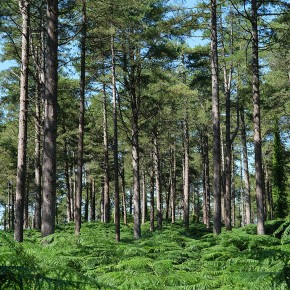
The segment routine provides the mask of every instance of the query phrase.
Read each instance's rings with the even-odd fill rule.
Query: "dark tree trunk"
[[[80,88],[79,111],[79,129],[78,142],[77,165],[76,182],[75,205],[75,233],[77,237],[80,233],[81,225],[81,215],[82,197],[82,193],[83,185],[82,187],[83,173],[83,162],[84,140],[83,142],[84,136],[84,124],[85,102],[85,73],[86,65],[85,67],[86,55],[86,28],[87,24],[86,13],[86,0],[82,0],[82,24],[81,47],[81,60],[80,83]]]
[[[90,191],[89,193],[90,188],[90,184],[88,183],[87,182],[85,189],[86,187],[86,192],[85,205],[84,220],[86,222],[88,222],[89,214],[89,197]]]
[[[121,174],[122,190],[122,209],[123,217],[123,221],[126,226],[127,223],[127,211],[126,200],[126,196],[125,179],[125,174],[124,163],[122,169]]]
[[[207,226],[205,227],[210,228],[210,186],[209,179],[210,181],[209,172],[209,150],[208,137],[208,133],[207,129],[205,129],[202,134],[202,139],[203,147],[202,145],[203,155],[203,223]]]
[[[47,0],[47,6],[46,15],[47,19],[46,56],[45,87],[44,114],[44,134],[43,157],[43,190],[42,221],[42,225],[41,230],[43,238],[44,237],[54,233],[55,227],[55,212],[56,190],[56,145],[57,123],[57,82],[58,78],[57,71],[57,59],[58,37],[57,32],[58,24],[57,26],[58,18],[58,0]]]
[[[252,15],[251,19],[252,29],[252,79],[253,101],[254,108],[253,111],[254,138],[255,171],[256,189],[257,213],[257,234],[261,235],[265,234],[264,223],[265,218],[264,213],[263,173],[262,166],[262,156],[261,135],[260,112],[260,101],[259,78],[259,68],[258,37],[258,26],[257,22],[258,16],[258,7],[257,0],[251,0],[251,5]]]
[[[103,136],[104,156],[104,197],[103,201],[104,203],[103,208],[104,212],[103,214],[105,223],[109,223],[110,221],[111,216],[110,199],[110,195],[109,190],[110,192],[109,183],[110,183],[109,178],[109,156],[108,139],[108,135],[107,114],[107,97],[105,89],[105,84],[103,84],[103,98],[104,96],[103,103]]]
[[[95,183],[94,179],[93,179],[90,184],[90,221],[95,221],[96,219],[96,200],[95,191],[96,193],[95,188]]]
[[[29,182],[29,178],[27,178],[26,185],[26,187],[24,199],[24,229],[28,229],[29,227],[29,193],[30,189],[29,186],[30,186]]]
[[[15,209],[14,238],[17,242],[23,242],[23,236],[24,202],[26,186],[26,172],[27,140],[27,133],[28,111],[28,77],[29,55],[29,28],[30,0],[24,1],[19,1],[19,8],[21,13],[22,19],[22,41],[21,64],[20,89],[20,97],[19,120],[18,145],[17,166],[16,194]]]
[[[145,171],[143,171],[142,174],[142,224],[145,224],[146,220],[147,212],[147,195],[146,184],[146,180]]]
[[[176,208],[176,155],[175,140],[174,142],[174,148],[172,154],[172,179],[170,191],[171,195],[171,222],[174,223],[175,223],[176,218],[175,214]]]
[[[214,221],[213,231],[216,235],[221,233],[221,166],[220,149],[221,145],[220,138],[220,125],[219,102],[219,92],[218,69],[218,61],[217,38],[217,7],[216,0],[211,0],[211,64],[212,86],[212,111],[213,133],[213,165],[214,169],[213,190],[214,204],[213,223]]]
[[[37,84],[36,100],[35,111],[35,139],[34,162],[34,169],[35,191],[35,204],[34,225],[35,229],[40,230],[41,228],[41,133],[42,129],[41,120],[41,88],[40,81],[38,81]]]
[[[111,58],[112,84],[113,106],[113,112],[114,134],[114,167],[115,183],[114,206],[115,232],[115,239],[118,243],[120,240],[120,203],[119,180],[119,171],[118,148],[118,120],[117,111],[118,107],[116,82],[115,71],[115,59],[114,36],[112,36],[111,39]]]
[[[64,147],[65,165],[65,173],[66,191],[66,202],[67,218],[67,222],[69,222],[74,219],[72,219],[71,196],[71,190],[70,175],[69,164],[68,151],[67,146],[67,142],[65,141]]]

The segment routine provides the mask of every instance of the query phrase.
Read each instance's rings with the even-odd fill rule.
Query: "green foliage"
[[[36,231],[28,231],[25,236],[27,240],[21,245],[14,243],[8,235],[2,234],[0,240],[1,251],[0,258],[0,276],[2,289],[57,289],[209,289],[289,289],[290,283],[290,265],[288,260],[290,249],[289,244],[280,245],[280,239],[269,235],[261,236],[256,236],[252,225],[241,229],[235,229],[231,232],[225,232],[218,236],[210,235],[208,230],[201,225],[191,226],[189,230],[184,230],[182,224],[165,224],[162,232],[149,233],[149,227],[146,223],[143,228],[143,238],[137,241],[131,238],[133,230],[131,226],[122,226],[122,240],[119,244],[114,241],[114,225],[95,222],[84,224],[79,239],[75,239],[73,223],[59,227],[53,235],[42,239]],[[283,225],[284,230],[282,238],[290,233],[290,218]],[[270,230],[279,227],[279,222],[270,224]]]

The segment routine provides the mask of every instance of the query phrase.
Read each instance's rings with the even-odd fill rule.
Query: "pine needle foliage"
[[[290,247],[287,243],[282,244],[280,237],[273,235],[257,236],[253,225],[214,236],[201,225],[192,225],[188,230],[184,230],[182,224],[164,224],[163,231],[151,233],[148,224],[144,225],[142,238],[137,241],[133,239],[133,225],[122,226],[122,235],[123,239],[119,244],[114,241],[115,229],[113,224],[94,223],[84,223],[78,241],[74,236],[74,228],[72,223],[58,228],[54,235],[42,239],[38,232],[32,230],[27,233],[25,242],[21,245],[14,243],[9,235],[1,235],[0,274],[1,283],[0,289],[175,289],[290,289],[290,265],[289,261]],[[282,222],[268,225],[271,232],[275,232]]]

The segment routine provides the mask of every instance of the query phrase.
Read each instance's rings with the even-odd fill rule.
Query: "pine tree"
[[[22,17],[22,41],[21,64],[20,89],[20,98],[19,121],[18,146],[17,172],[16,193],[15,213],[14,238],[16,241],[21,242],[23,241],[23,231],[24,209],[24,204],[26,189],[26,172],[27,144],[27,138],[28,116],[28,76],[29,54],[29,42],[30,1],[19,1],[19,7]]]
[[[58,38],[57,34],[58,20],[58,0],[47,0],[47,8],[46,12],[47,22],[47,33],[46,38],[47,42],[46,53],[45,89],[44,114],[44,134],[43,157],[43,200],[42,211],[43,213],[41,231],[44,237],[53,233],[55,229],[55,217],[56,209],[55,211],[56,191],[56,145],[57,123],[57,84],[58,80],[57,67],[57,60]]]

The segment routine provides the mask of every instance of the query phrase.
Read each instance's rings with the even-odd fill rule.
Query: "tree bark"
[[[57,26],[58,18],[58,0],[47,0],[47,6],[46,15],[47,19],[46,56],[45,87],[44,114],[44,134],[43,157],[43,186],[42,225],[41,230],[43,238],[44,237],[54,233],[55,227],[55,221],[56,181],[56,145],[57,123],[57,82],[58,78],[57,71],[57,59],[58,37],[57,32],[58,24]]]
[[[154,208],[155,204],[154,199],[154,193],[155,181],[154,183],[155,178],[154,173],[154,169],[152,168],[150,175],[150,230],[152,233],[155,229],[154,220],[155,212]],[[153,156],[152,157],[153,159]]]
[[[258,41],[259,41],[258,34],[258,26],[257,22],[258,16],[258,7],[257,0],[251,0],[251,7],[252,13],[251,17],[252,31],[252,80],[253,102],[253,114],[254,136],[254,144],[255,166],[256,193],[257,211],[257,234],[261,235],[265,234],[264,223],[265,219],[264,212],[264,203],[263,182],[262,159],[261,132],[260,115],[260,101],[259,78],[259,64]]]
[[[214,175],[213,186],[214,208],[214,214],[213,219],[214,225],[213,230],[214,234],[221,234],[221,167],[220,148],[221,144],[220,139],[220,125],[219,102],[219,91],[218,68],[218,61],[217,38],[217,20],[216,11],[217,7],[216,0],[211,0],[211,64],[212,86],[212,113],[213,135],[213,159]]]
[[[118,118],[117,111],[118,107],[117,92],[116,86],[115,63],[115,53],[114,42],[115,40],[113,34],[111,37],[111,62],[112,80],[112,84],[113,106],[113,112],[114,134],[114,167],[115,183],[114,206],[115,232],[115,239],[118,243],[120,240],[120,203],[119,180],[119,171],[118,148]]]
[[[174,224],[176,220],[175,212],[176,208],[176,154],[175,141],[174,143],[173,155],[172,166],[172,174],[171,191],[171,222]]]
[[[109,159],[108,138],[108,134],[107,113],[107,97],[105,89],[105,84],[103,84],[103,98],[104,96],[103,103],[103,136],[104,156],[104,205],[104,209],[103,207],[104,213],[103,212],[104,218],[104,222],[109,224],[111,216],[110,199],[110,193],[109,182],[110,184],[109,177]]]
[[[251,208],[250,187],[250,180],[248,164],[248,156],[247,145],[246,132],[246,128],[244,114],[244,109],[242,106],[240,110],[241,124],[241,135],[243,151],[243,166],[244,174],[245,194],[245,213],[246,217],[245,221],[246,225],[251,223]]]
[[[147,210],[147,195],[146,184],[146,180],[145,171],[143,171],[142,174],[142,224],[145,224],[146,220]]]
[[[29,67],[29,28],[30,0],[23,1],[19,0],[19,8],[21,13],[22,19],[22,40],[21,65],[20,88],[20,98],[19,121],[18,144],[17,167],[16,193],[15,210],[14,237],[15,241],[19,242],[23,242],[23,230],[24,208],[24,202],[26,187],[26,171],[27,141],[28,103],[28,79]]]
[[[95,187],[95,182],[93,178],[90,184],[90,221],[95,221],[96,219],[96,204]]]
[[[210,228],[210,184],[209,179],[210,181],[209,172],[209,151],[208,136],[208,132],[206,128],[202,133],[202,139],[203,147],[202,145],[203,155],[203,223],[207,226],[205,227]]]
[[[188,122],[188,116],[187,111],[185,114],[186,116],[183,123],[183,135],[184,155],[184,170],[183,191],[183,214],[184,224],[185,228],[189,228],[189,177],[189,143]]]
[[[84,124],[85,102],[85,73],[86,65],[85,67],[86,51],[86,28],[87,24],[86,13],[86,0],[82,0],[82,24],[81,47],[81,62],[80,67],[81,65],[80,78],[80,88],[79,111],[79,115],[78,142],[77,163],[76,182],[75,205],[75,235],[79,237],[81,226],[81,217],[82,195],[82,191],[83,187],[82,183],[83,179],[83,162],[84,140],[83,142],[84,136]]]
[[[157,228],[158,230],[162,230],[162,221],[163,217],[162,212],[162,198],[161,189],[160,170],[160,159],[159,155],[158,138],[158,133],[156,128],[153,133],[153,138],[154,152],[153,156],[155,180],[156,198],[156,208],[157,214],[156,212],[157,222]]]
[[[34,225],[35,229],[40,230],[41,228],[41,192],[41,137],[41,128],[42,130],[41,121],[41,88],[40,81],[38,81],[37,86],[36,98],[35,113],[35,138],[34,161],[34,169],[35,191],[35,204]]]
[[[122,190],[122,203],[123,221],[126,226],[127,224],[127,213],[126,196],[125,179],[125,174],[124,163],[122,166],[121,174]]]

